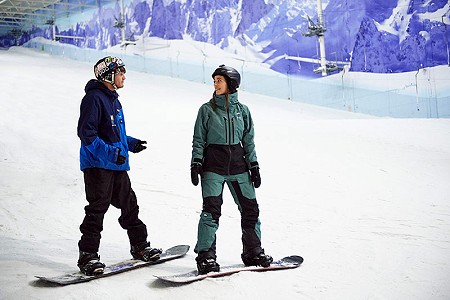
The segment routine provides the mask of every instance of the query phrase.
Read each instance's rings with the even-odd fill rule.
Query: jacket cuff
[[[259,165],[257,161],[253,162],[251,162],[250,165],[251,170],[253,168],[259,168]]]
[[[198,164],[202,165],[202,159],[198,158],[195,158],[193,159],[191,164]]]

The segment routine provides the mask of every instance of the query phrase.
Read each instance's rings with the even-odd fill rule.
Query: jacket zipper
[[[231,134],[232,136],[231,129],[231,124],[229,121],[228,124],[229,135],[228,144],[229,154],[228,171],[228,175],[230,175],[231,161],[232,152],[231,149]],[[230,115],[229,110],[227,110],[228,120],[230,120]]]
[[[228,132],[227,128],[228,130],[227,123],[227,119],[224,117],[223,116],[224,121],[225,137],[225,143],[228,143]]]
[[[234,143],[235,137],[235,125],[234,120],[235,118],[233,117],[231,121],[231,131],[230,138],[232,139],[231,142]]]

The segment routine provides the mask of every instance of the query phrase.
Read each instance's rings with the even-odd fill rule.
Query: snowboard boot
[[[162,252],[162,250],[160,249],[155,248],[151,248],[149,242],[145,242],[134,246],[132,246],[130,252],[132,255],[134,259],[143,260],[141,261],[150,262],[155,261],[159,259]]]
[[[256,266],[269,267],[273,260],[273,258],[269,255],[264,254],[264,249],[262,249],[256,254],[256,256],[254,252],[243,253],[241,256],[243,263],[247,266]]]
[[[102,274],[104,272],[105,264],[101,263],[100,260],[100,256],[96,253],[92,253],[80,251],[79,254],[79,259],[77,263],[77,265],[82,273],[89,276],[93,276]]]
[[[198,274],[201,275],[206,274],[210,272],[219,272],[220,270],[220,266],[216,261],[216,256],[213,254],[206,252],[202,253],[199,253],[199,254],[196,259],[197,265]]]

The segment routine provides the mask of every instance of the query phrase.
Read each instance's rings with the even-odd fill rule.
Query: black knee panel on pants
[[[211,213],[213,219],[218,225],[221,214],[221,207],[223,203],[222,195],[218,195],[220,196],[211,197],[207,197],[203,199],[203,211],[206,212]]]
[[[258,220],[259,216],[259,207],[256,199],[249,199],[243,196],[243,195],[238,182],[232,182],[233,188],[238,198],[239,204],[241,209],[242,219],[241,223],[242,228],[249,228],[247,227],[253,228]]]

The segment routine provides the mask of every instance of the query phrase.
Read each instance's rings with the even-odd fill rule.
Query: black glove
[[[116,162],[116,164],[121,165],[125,163],[126,159],[126,157],[121,155],[120,156],[121,149],[118,149],[118,156]]]
[[[255,184],[254,185],[255,188],[259,188],[261,184],[261,179],[259,169],[259,167],[257,166],[250,168],[251,177],[251,181]]]
[[[202,177],[203,176],[203,172],[201,163],[193,163],[191,166],[191,180],[193,185],[196,186],[197,186],[199,182],[199,178],[198,176]]]
[[[134,153],[137,153],[142,151],[146,149],[147,147],[143,145],[148,143],[145,141],[138,141],[135,146],[133,150]]]

